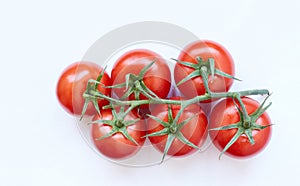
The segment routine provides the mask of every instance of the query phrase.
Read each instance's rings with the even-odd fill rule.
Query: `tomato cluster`
[[[270,118],[265,111],[270,106],[264,107],[265,100],[262,104],[247,96],[258,94],[268,94],[268,91],[254,91],[228,92],[233,82],[235,73],[233,58],[225,48],[216,42],[199,40],[189,44],[182,50],[175,62],[173,73],[166,60],[153,51],[146,49],[137,49],[126,52],[114,63],[110,75],[96,63],[83,61],[72,64],[63,71],[57,83],[57,97],[63,108],[70,114],[83,117],[88,116],[92,118],[91,136],[95,146],[102,154],[112,159],[122,159],[131,157],[142,148],[148,138],[153,147],[164,154],[162,160],[166,155],[173,156],[182,156],[190,154],[200,149],[209,137],[213,143],[221,152],[233,157],[241,158],[253,156],[265,148],[271,136]],[[211,112],[207,112],[202,108],[204,102],[216,103]],[[172,87],[175,83],[177,92],[174,94]],[[172,79],[176,80],[173,84]]]

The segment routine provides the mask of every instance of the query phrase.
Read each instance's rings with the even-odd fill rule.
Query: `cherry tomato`
[[[93,141],[95,145],[99,152],[108,157],[112,159],[122,159],[131,157],[139,151],[143,145],[145,141],[146,132],[146,128],[145,124],[143,120],[139,120],[132,125],[126,126],[126,130],[130,136],[134,139],[137,144],[130,140],[121,132],[117,132],[108,137],[103,139],[98,139],[112,132],[114,127],[105,123],[101,123],[93,124],[91,132]],[[101,116],[97,115],[94,116],[93,121],[100,120],[113,120],[113,115],[111,110],[105,110],[107,109],[101,111]],[[137,116],[131,113],[129,113],[122,122],[124,121],[128,121],[137,119]]]
[[[152,51],[144,49],[138,49],[129,51],[120,57],[116,62],[113,67],[111,75],[112,80],[112,84],[115,85],[123,83],[126,81],[126,74],[132,74],[136,75],[140,74],[141,70],[155,60],[156,60],[154,64],[147,70],[142,80],[143,80],[147,88],[149,89],[159,97],[162,98],[166,98],[170,90],[171,84],[171,79],[170,70],[167,63],[162,58],[160,55]],[[126,91],[125,87],[121,88],[113,88],[113,90],[119,98],[123,96]],[[148,99],[142,93],[139,97],[139,99]],[[134,100],[135,98],[134,94],[131,94],[129,98],[130,100]]]
[[[161,135],[157,136],[151,136],[152,133],[158,132],[167,128],[169,135],[174,135],[176,136],[171,145],[167,153],[169,155],[176,156],[180,156],[187,155],[196,151],[196,148],[193,147],[182,142],[179,137],[180,132],[185,138],[187,140],[196,146],[201,147],[205,141],[207,136],[207,118],[200,106],[196,104],[192,104],[185,108],[181,114],[178,121],[173,125],[166,127],[152,118],[150,117],[148,121],[148,131],[149,139],[153,146],[160,151],[164,152],[166,144],[168,138],[168,134]],[[160,119],[160,120],[168,123],[170,122],[172,123],[169,119],[168,105],[165,105],[157,105],[153,110],[151,114],[153,116]],[[179,105],[170,105],[172,116],[174,119],[179,113],[181,106]],[[188,121],[186,120],[191,119],[181,128],[175,128],[180,126],[183,121]],[[174,97],[170,99],[177,100],[183,99],[179,97]]]
[[[253,139],[254,137],[255,144],[251,144],[248,138],[245,134],[242,134],[225,153],[226,154],[232,157],[239,158],[248,158],[253,156],[257,154],[263,150],[266,146],[271,136],[271,127],[267,127],[262,130],[253,130],[252,133]],[[240,117],[236,106],[231,98],[229,98],[221,101],[214,107],[210,116],[210,128],[215,128],[225,126],[236,123],[240,121]],[[216,131],[214,130],[210,130],[210,136],[213,141],[213,143],[221,152],[224,148],[236,133],[238,129],[234,128],[235,129],[221,130]],[[245,96],[242,100],[245,105],[248,114],[250,115],[257,110],[259,106],[260,106],[258,102]],[[270,118],[266,112],[265,112],[257,119],[256,124],[264,126],[271,124]]]
[[[215,68],[228,74],[234,76],[235,71],[234,67],[234,63],[232,58],[228,51],[222,46],[216,42],[205,40],[201,40],[192,43],[186,46],[181,52],[177,60],[189,62],[196,64],[198,63],[195,57],[201,57],[205,62],[210,58],[214,58]],[[205,89],[202,77],[198,76],[188,80],[180,85],[178,87],[181,93],[187,97],[191,98],[196,96],[205,94]],[[233,83],[233,79],[228,78],[215,74],[213,80],[210,74],[208,80],[208,84],[211,91],[216,92],[221,92],[228,91]],[[177,84],[188,75],[196,69],[179,64],[181,63],[176,63],[174,71],[174,77],[176,84]]]
[[[98,75],[104,70],[97,64],[90,62],[80,61],[82,62],[76,62],[66,67],[60,76],[57,83],[56,92],[59,102],[64,109],[69,113],[73,115],[81,115],[82,110],[85,100],[83,97],[83,94],[86,88],[88,80],[93,79],[97,79]],[[110,86],[111,82],[110,78],[106,72],[105,72],[101,80],[102,85]],[[88,107],[85,114],[90,115],[95,115],[96,111],[92,103],[89,103]],[[97,89],[102,93],[106,95],[111,95],[111,89],[103,88],[100,84]],[[99,108],[109,103],[105,100],[98,100]]]

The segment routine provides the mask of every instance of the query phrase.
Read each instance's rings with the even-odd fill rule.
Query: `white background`
[[[0,1],[0,56],[1,66],[0,81],[1,85],[0,100],[0,185],[7,186],[14,185],[42,186],[52,185],[59,186],[128,185],[284,185],[300,185],[298,177],[299,157],[299,103],[300,81],[298,77],[300,54],[300,34],[299,16],[300,4],[298,0],[270,1],[249,0],[245,1],[167,1],[156,0],[148,1],[57,1],[11,0],[13,1]],[[138,21],[164,21],[186,28],[201,38],[214,40],[225,46],[231,52],[236,64],[236,75],[244,81],[233,86],[242,89],[267,88],[274,93],[270,99],[274,105],[268,110],[274,124],[272,140],[263,153],[251,160],[239,161],[224,156],[220,161],[217,157],[219,152],[212,147],[204,153],[195,155],[186,159],[173,159],[161,165],[143,168],[126,168],[111,163],[99,157],[89,148],[80,135],[73,118],[65,113],[58,104],[55,93],[56,82],[62,70],[72,62],[80,60],[89,47],[104,34],[118,27]]]

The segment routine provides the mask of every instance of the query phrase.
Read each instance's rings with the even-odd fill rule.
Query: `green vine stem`
[[[182,105],[180,104],[187,105],[192,104],[207,100],[214,98],[229,98],[227,97],[235,98],[238,96],[244,97],[242,96],[259,95],[269,95],[269,91],[266,89],[254,89],[252,90],[248,90],[232,92],[213,92],[198,96],[195,97],[190,99],[184,100],[172,100],[166,99],[154,98],[147,100],[121,100],[109,97],[97,91],[91,92],[93,91],[88,92],[90,93],[89,97],[92,97],[98,99],[105,99],[109,101],[114,104],[121,106],[130,106],[135,107],[140,106],[146,104],[169,104]],[[84,95],[86,96],[89,94],[87,93]]]
[[[271,95],[267,89],[258,89],[238,91],[228,92],[212,92],[209,87],[208,80],[210,74],[213,81],[215,75],[217,75],[236,80],[238,79],[230,75],[223,72],[215,67],[214,59],[211,58],[204,62],[200,57],[197,57],[198,64],[172,59],[179,63],[195,70],[179,82],[178,85],[183,83],[188,80],[196,77],[201,76],[203,80],[206,92],[204,95],[200,95],[190,99],[178,100],[164,99],[160,98],[148,88],[146,86],[143,80],[144,75],[149,68],[155,63],[156,59],[154,60],[148,65],[141,70],[140,74],[136,75],[132,74],[127,74],[125,82],[117,85],[106,87],[100,83],[103,73],[100,74],[97,79],[88,81],[86,90],[83,95],[85,102],[82,112],[82,119],[88,103],[92,102],[99,115],[101,113],[97,103],[97,99],[105,99],[111,103],[101,109],[111,108],[113,111],[116,106],[122,107],[124,109],[119,113],[114,112],[115,120],[121,120],[133,109],[142,105],[149,104],[156,104],[181,105],[181,108],[176,117],[172,118],[172,122],[177,122],[180,116],[186,107],[192,104],[199,103],[206,100],[225,98],[232,98],[239,111],[241,121],[230,126],[212,129],[209,130],[228,130],[232,128],[238,128],[237,132],[223,150],[220,156],[237,140],[240,135],[246,134],[251,144],[255,143],[253,139],[251,131],[254,130],[262,130],[266,127],[259,126],[255,123],[259,116],[263,114],[271,104],[265,107],[264,106],[266,99],[261,105],[255,113],[249,116],[244,105],[241,98],[245,96],[258,95]],[[105,88],[119,88],[126,87],[126,92],[121,99],[116,99],[103,94],[97,90],[97,86],[102,86]],[[109,134],[104,138],[108,137],[116,132],[120,132],[120,126],[117,126],[118,122],[104,121],[116,129]],[[164,158],[171,144],[175,137],[170,135],[168,139],[163,157]],[[149,99],[139,100],[139,95],[141,94],[145,95]],[[124,127],[122,127],[122,133],[125,134],[128,139],[133,140],[127,134]],[[131,94],[135,95],[136,100],[126,100]],[[193,146],[188,140],[181,140],[188,145]],[[126,124],[129,125],[136,123],[133,121]],[[151,119],[155,116],[148,115]],[[126,111],[124,110],[125,106],[128,107]],[[104,122],[103,119],[97,122]],[[184,122],[182,126],[186,124],[188,122]],[[156,134],[148,134],[148,136],[154,135]],[[236,101],[238,102],[239,106],[237,105]]]

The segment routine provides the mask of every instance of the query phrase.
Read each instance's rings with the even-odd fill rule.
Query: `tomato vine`
[[[158,104],[164,104],[168,105],[168,120],[167,122],[149,113],[147,116],[159,123],[163,126],[163,129],[159,131],[145,135],[144,137],[149,137],[167,135],[167,140],[163,152],[162,162],[163,161],[169,150],[174,140],[177,138],[183,143],[195,149],[199,149],[198,145],[192,143],[181,134],[180,129],[189,122],[192,118],[179,122],[179,118],[185,111],[188,106],[204,101],[214,99],[228,98],[233,100],[237,110],[238,110],[240,121],[227,126],[223,126],[209,129],[211,131],[219,131],[224,130],[237,129],[237,131],[221,152],[220,157],[224,154],[241,135],[245,134],[252,145],[255,143],[252,135],[252,131],[257,130],[263,130],[271,125],[262,126],[256,123],[256,121],[269,107],[271,103],[264,108],[265,103],[270,94],[267,89],[259,89],[228,92],[214,92],[209,87],[209,74],[212,78],[210,81],[213,81],[214,76],[217,75],[236,80],[240,80],[224,72],[223,72],[215,67],[214,59],[210,58],[205,61],[199,57],[197,57],[198,64],[172,59],[181,65],[194,69],[193,72],[177,83],[178,86],[191,79],[201,76],[203,80],[205,90],[205,94],[196,96],[192,98],[180,100],[163,98],[158,97],[157,95],[148,88],[143,80],[145,74],[157,60],[155,59],[141,70],[138,75],[132,74],[127,74],[125,82],[119,84],[108,86],[101,84],[102,72],[97,79],[92,79],[88,81],[86,90],[82,96],[86,100],[82,112],[81,119],[84,115],[87,106],[91,101],[100,116],[101,114],[100,110],[104,109],[112,109],[114,119],[110,121],[106,120],[97,120],[90,123],[96,124],[100,122],[110,125],[113,131],[100,138],[100,140],[111,136],[118,132],[124,134],[126,138],[138,145],[138,144],[126,131],[126,126],[133,125],[137,120],[122,122],[121,121],[128,113],[134,109],[137,109],[143,105]],[[242,99],[243,97],[253,95],[267,95],[267,97],[254,113],[248,114]],[[120,99],[104,94],[97,90],[98,85],[108,89],[115,88],[125,88],[126,90],[125,94]],[[97,104],[97,100],[107,100],[109,104],[100,109]],[[171,106],[173,105],[180,105],[180,108],[176,116],[173,116]],[[114,107],[122,107],[121,112],[118,113],[114,111]],[[133,93],[135,100],[130,100],[126,99]],[[139,99],[140,94],[142,94],[148,99]]]

